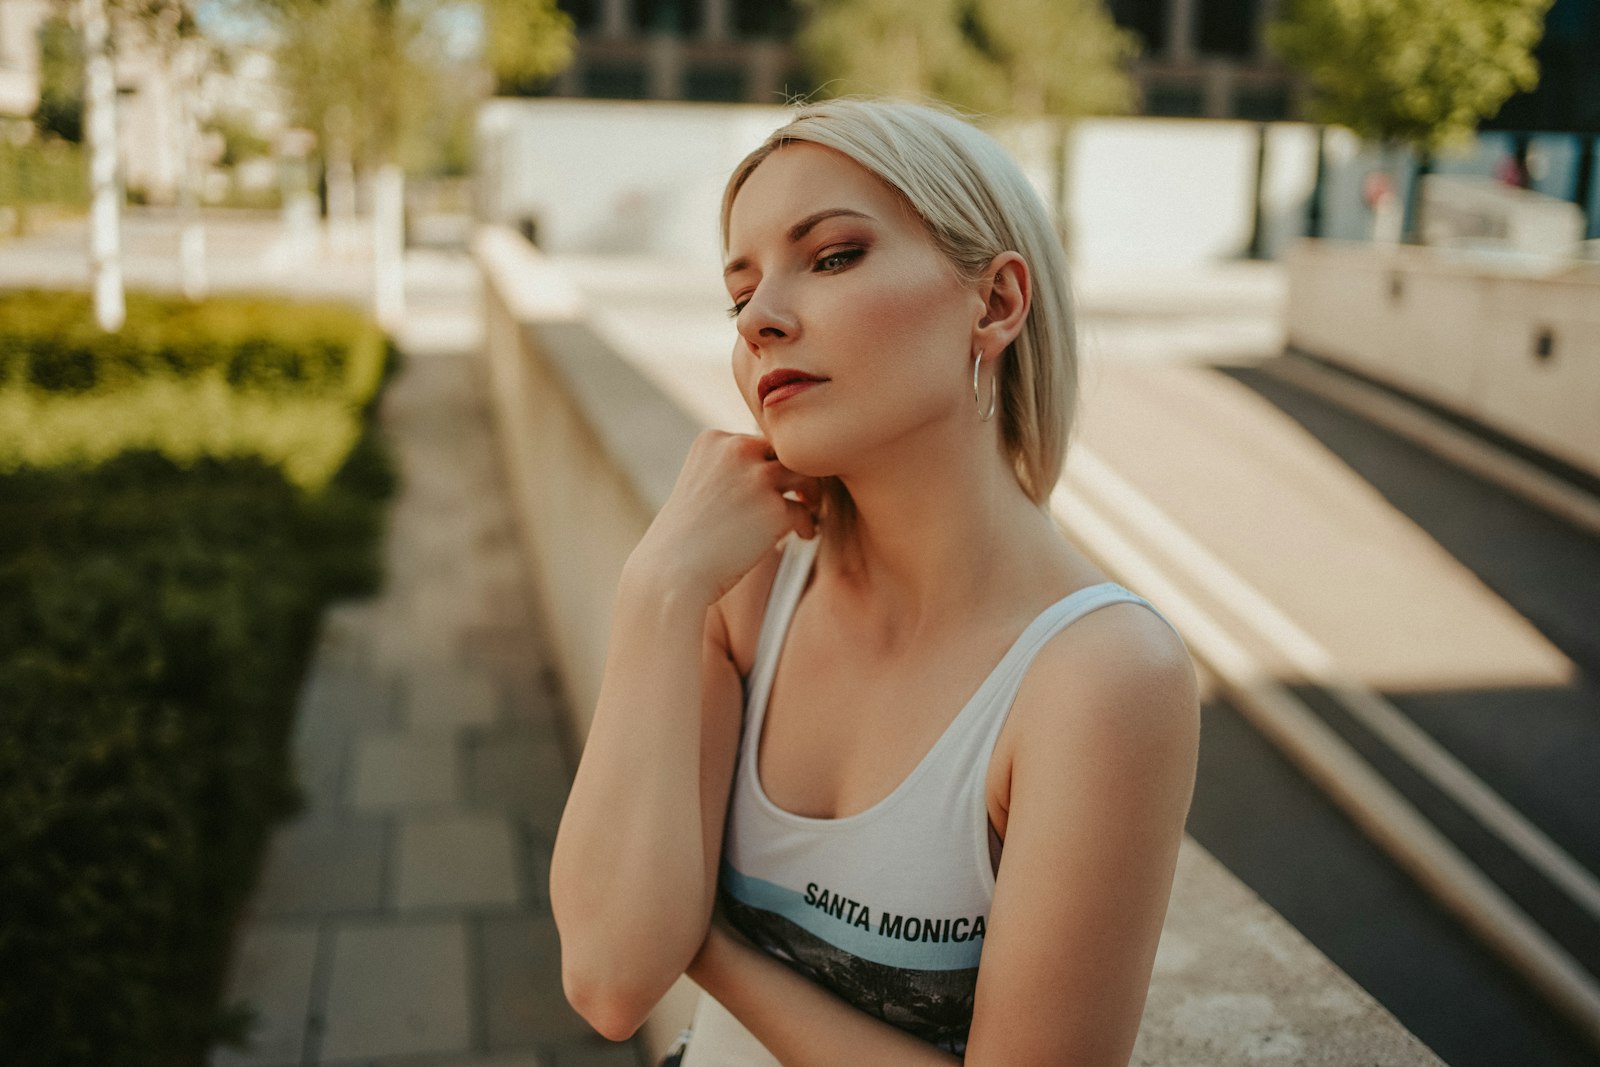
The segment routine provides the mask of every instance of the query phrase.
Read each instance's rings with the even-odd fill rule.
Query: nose
[[[786,340],[792,340],[798,333],[798,322],[793,312],[783,305],[780,295],[769,285],[757,291],[741,311],[737,319],[737,331],[754,352],[762,346]]]

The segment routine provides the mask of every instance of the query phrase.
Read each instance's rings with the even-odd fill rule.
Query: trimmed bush
[[[26,385],[45,392],[73,394],[100,388],[123,387],[155,377],[186,379],[211,374],[242,390],[341,398],[362,407],[378,389],[385,362],[384,335],[360,312],[343,304],[296,304],[287,312],[284,300],[223,296],[196,303],[148,294],[128,294],[126,326],[115,334],[102,333],[95,324],[88,293],[33,290],[0,294],[0,387]]]
[[[311,491],[328,482],[360,435],[362,423],[395,359],[386,337],[356,310],[337,304],[295,304],[258,298],[223,298],[192,304],[178,299],[129,294],[127,325],[109,335],[96,328],[87,294],[32,291],[0,294],[0,473],[21,468],[98,464],[128,449],[156,450],[185,465],[205,456],[259,456],[281,467],[293,483]]]
[[[289,365],[272,345],[242,346],[231,339],[183,348],[195,364],[254,366],[233,389],[239,399],[278,393],[276,414],[291,418],[297,405],[352,422],[355,432],[316,487],[296,482],[280,457],[244,454],[172,456],[155,449],[124,450],[99,463],[17,464],[0,477],[0,869],[0,1063],[46,1067],[111,1064],[139,1067],[199,1067],[214,1043],[238,1038],[243,1020],[221,1002],[235,922],[251,890],[271,827],[299,806],[288,757],[295,701],[323,608],[331,598],[371,594],[380,582],[379,536],[394,474],[370,412],[385,368],[374,368],[371,390],[349,392],[349,376],[289,387],[260,368]],[[131,374],[113,388],[102,375],[76,399],[113,407],[118,395],[137,398],[150,384]],[[21,365],[50,368],[68,388],[85,363],[29,354]],[[38,382],[13,379],[0,395],[41,392]],[[115,342],[92,349],[95,374],[108,365]],[[329,368],[340,361],[315,351],[302,364]],[[280,326],[300,310],[279,304]]]

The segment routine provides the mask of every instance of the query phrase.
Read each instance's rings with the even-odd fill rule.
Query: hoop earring
[[[985,422],[990,421],[994,413],[997,399],[997,378],[991,390],[991,394],[987,409],[983,408],[979,387],[979,379],[983,350],[979,349],[974,359],[974,366],[973,387],[975,404],[980,407],[980,419]]]

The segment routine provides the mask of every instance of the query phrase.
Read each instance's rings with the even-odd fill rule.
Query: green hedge
[[[133,385],[155,377],[190,379],[216,374],[231,387],[247,391],[338,397],[358,406],[366,402],[378,388],[385,360],[384,334],[355,309],[339,304],[303,304],[287,315],[283,300],[223,296],[196,303],[144,294],[128,294],[126,326],[107,335],[96,327],[87,294],[75,292],[20,291],[0,295],[0,387],[24,385],[50,393],[69,394]]]
[[[294,483],[281,462],[250,455],[175,458],[153,449],[126,450],[103,462],[18,467],[0,477],[0,762],[0,1064],[171,1066],[200,1065],[213,1042],[238,1037],[243,1020],[221,1002],[234,925],[250,892],[271,826],[298,807],[287,753],[296,696],[324,605],[331,599],[374,592],[380,577],[379,536],[394,474],[371,414],[376,384],[353,415],[360,430],[332,473],[314,490]],[[113,400],[117,391],[101,381],[90,394]],[[14,381],[0,392],[37,387]],[[300,309],[278,305],[285,321]],[[328,399],[305,389],[305,402]]]
[[[310,491],[326,483],[352,448],[394,356],[385,335],[356,310],[339,304],[295,304],[266,299],[218,298],[194,304],[178,299],[129,294],[126,327],[111,335],[97,329],[86,294],[35,291],[0,293],[0,473],[21,468],[98,464],[128,449],[154,450],[187,465],[204,456],[259,456],[281,467],[292,482]]]

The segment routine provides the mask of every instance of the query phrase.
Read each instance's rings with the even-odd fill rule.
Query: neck
[[[890,459],[841,477],[857,512],[854,523],[824,543],[822,568],[836,580],[843,602],[851,614],[898,644],[954,620],[970,621],[988,605],[1012,603],[1019,589],[1054,579],[1062,540],[1048,516],[1024,494],[995,430],[986,425],[981,435],[964,435],[944,449],[924,435]]]

